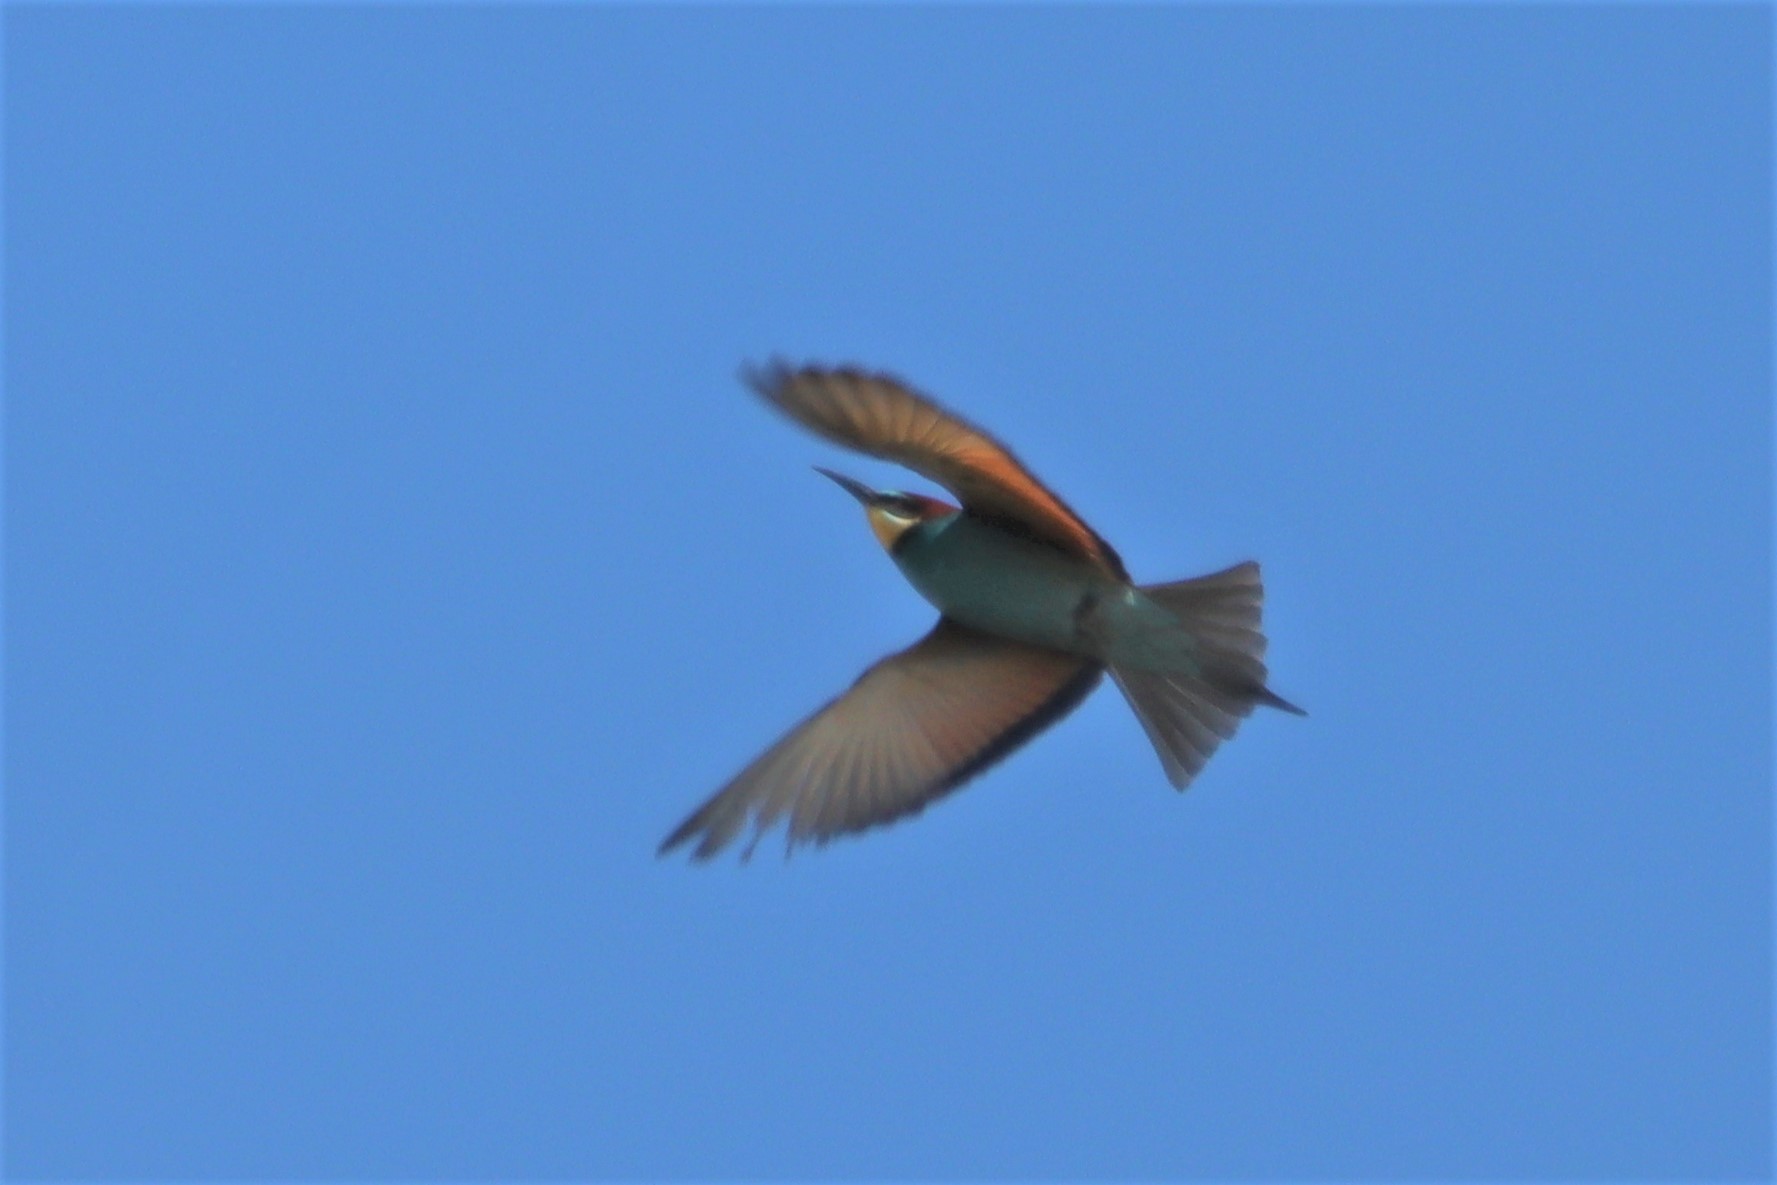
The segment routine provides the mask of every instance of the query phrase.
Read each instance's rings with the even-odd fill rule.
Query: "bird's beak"
[[[831,470],[816,466],[815,470],[834,481],[863,504],[867,506],[871,505],[876,496],[873,490],[859,482]]]

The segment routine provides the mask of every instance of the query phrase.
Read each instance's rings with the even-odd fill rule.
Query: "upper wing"
[[[873,665],[846,692],[799,725],[682,823],[661,845],[661,854],[697,837],[696,859],[710,858],[732,841],[751,817],[756,838],[787,813],[790,842],[822,841],[908,816],[992,765],[1074,708],[1096,686],[1102,668],[1079,658],[993,637],[943,618],[920,642]]]
[[[958,496],[966,510],[982,517],[1006,521],[1060,548],[1099,563],[1119,577],[1128,579],[1119,556],[1056,495],[1043,486],[1007,448],[984,432],[890,376],[850,369],[790,368],[778,361],[746,373],[747,382],[767,401],[814,432],[838,444],[901,464],[942,484]]]

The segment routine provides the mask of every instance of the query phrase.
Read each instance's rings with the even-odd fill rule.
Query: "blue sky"
[[[1771,1172],[1771,13],[1759,7],[9,7],[6,32],[6,1170],[30,1178],[1753,1177]],[[1274,686],[1312,715],[1260,714],[1180,797],[1113,691],[917,821],[823,850],[703,867],[653,856],[664,832],[784,729],[931,621],[817,463],[884,485],[929,486],[819,444],[754,403],[734,374],[771,354],[892,368],[1003,436],[1150,581],[1262,560]]]

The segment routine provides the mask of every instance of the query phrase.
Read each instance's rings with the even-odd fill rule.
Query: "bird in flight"
[[[1108,670],[1148,735],[1171,784],[1182,791],[1257,704],[1305,714],[1266,687],[1259,566],[1251,561],[1208,575],[1172,583],[1135,586],[1115,550],[993,437],[887,374],[773,363],[743,376],[765,402],[832,443],[905,466],[947,488],[962,506],[914,493],[878,491],[832,471],[819,469],[864,505],[869,526],[909,582],[941,613],[937,623],[919,642],[870,666],[849,689],[798,725],[681,823],[661,844],[661,855],[695,840],[694,858],[713,858],[752,824],[751,846],[781,820],[787,820],[789,844],[822,843],[911,815],[995,764],[1078,706]]]

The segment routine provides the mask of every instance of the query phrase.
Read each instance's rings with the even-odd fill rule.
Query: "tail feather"
[[[1175,616],[1203,648],[1200,669],[1192,673],[1149,671],[1113,666],[1110,672],[1149,736],[1173,785],[1183,790],[1197,774],[1221,742],[1233,736],[1241,720],[1260,704],[1301,715],[1306,713],[1266,688],[1265,639],[1260,629],[1263,590],[1258,564],[1249,561],[1216,573],[1184,581],[1144,587],[1141,591]]]

